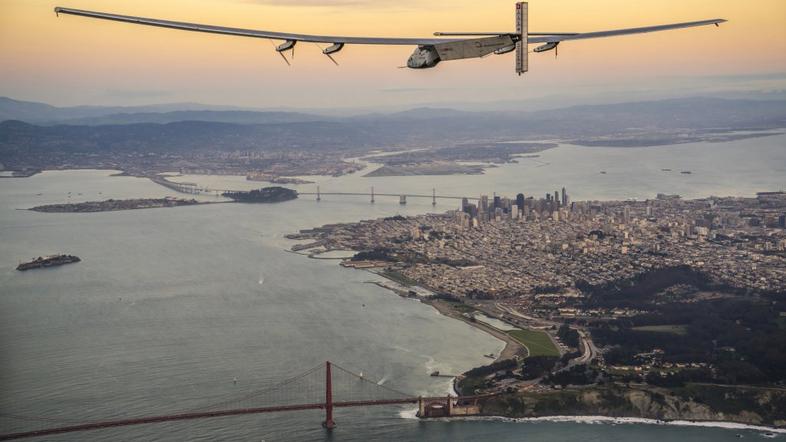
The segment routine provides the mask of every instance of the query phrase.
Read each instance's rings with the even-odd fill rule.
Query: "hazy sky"
[[[365,106],[530,99],[552,95],[573,96],[656,96],[674,91],[702,93],[719,89],[783,89],[782,75],[760,75],[786,72],[786,0],[534,0],[530,2],[530,28],[532,32],[579,32],[715,18],[729,19],[726,25],[644,35],[564,43],[556,60],[553,53],[531,54],[530,72],[522,77],[515,76],[513,54],[442,63],[435,69],[416,71],[401,68],[413,47],[348,46],[336,57],[340,64],[337,68],[312,44],[299,44],[293,66],[288,68],[267,40],[185,32],[66,16],[56,18],[52,8],[62,6],[185,21],[290,32],[374,36],[428,36],[435,31],[505,31],[514,29],[514,2],[510,0],[395,0],[61,0],[57,2],[37,0],[0,0],[0,95],[64,105],[83,104],[135,104],[185,101],[260,107],[292,106],[297,107]]]

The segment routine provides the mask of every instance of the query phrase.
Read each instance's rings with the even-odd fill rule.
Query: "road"
[[[558,371],[561,371],[569,369],[576,365],[587,364],[598,356],[599,352],[591,338],[589,333],[585,328],[574,326],[570,328],[574,328],[579,334],[582,353],[580,357],[570,360],[566,366]],[[560,327],[563,323],[544,319],[526,315],[513,308],[498,303],[494,303],[494,307],[503,313],[506,313],[543,326],[549,326]],[[549,333],[547,333],[558,348],[560,348],[553,336]]]

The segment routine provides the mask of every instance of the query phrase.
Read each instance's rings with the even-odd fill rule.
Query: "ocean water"
[[[86,214],[48,214],[22,210],[38,204],[116,198],[179,196],[144,179],[110,176],[108,171],[56,171],[20,179],[0,178],[0,416],[1,433],[49,426],[49,422],[9,419],[7,414],[79,421],[163,413],[199,407],[211,398],[235,395],[274,380],[286,378],[327,360],[384,381],[385,385],[415,394],[446,394],[450,380],[428,376],[432,370],[456,373],[487,362],[483,354],[500,352],[501,342],[465,324],[442,317],[432,308],[368,283],[378,278],[367,272],[342,268],[333,260],[314,260],[286,251],[292,243],[283,235],[322,224],[454,208],[457,201],[441,200],[434,209],[429,200],[411,199],[404,207],[393,197],[379,197],[373,206],[363,197],[325,197],[318,203],[309,197],[274,205],[218,205]],[[565,186],[573,199],[648,198],[660,192],[694,197],[712,195],[744,195],[786,187],[786,135],[725,143],[622,149],[564,146],[478,176],[364,178],[358,174],[337,178],[316,176],[322,191],[361,191],[373,185],[377,193],[431,193],[474,196],[483,193],[539,195]],[[605,422],[478,420],[421,421],[413,418],[411,406],[338,410],[338,427],[329,435],[320,426],[321,412],[295,412],[158,424],[55,436],[46,440],[370,440],[690,440],[737,440],[736,434],[758,439],[763,433],[755,430]],[[79,255],[84,262],[43,271],[17,272],[18,261],[57,252]],[[249,188],[265,185],[245,182],[242,177],[179,177],[217,188]],[[299,191],[312,191],[315,185],[301,185]]]

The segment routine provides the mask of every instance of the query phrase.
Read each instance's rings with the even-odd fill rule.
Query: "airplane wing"
[[[451,36],[455,38],[402,38],[358,37],[311,35],[227,27],[147,18],[60,7],[54,9],[56,14],[65,14],[144,25],[191,31],[260,38],[321,43],[344,44],[397,45],[433,45],[458,41],[467,39],[454,37],[499,36],[510,36],[514,38],[519,36],[515,33],[506,32],[494,33],[434,33],[438,36]],[[583,33],[530,33],[528,43],[548,43],[646,33],[685,28],[719,24],[727,21],[723,19],[714,19],[699,21],[644,27]]]
[[[572,34],[568,33],[547,35],[541,33],[536,36],[532,36],[528,39],[529,43],[549,43],[566,41],[608,37],[656,32],[670,30],[711,25],[718,25],[727,21],[723,19],[713,19],[707,20],[672,24],[644,27],[623,29],[604,31]]]
[[[431,45],[456,41],[459,39],[429,38],[390,38],[366,37],[327,36],[278,32],[237,28],[164,20],[115,14],[67,8],[57,6],[54,10],[56,14],[66,14],[107,20],[190,31],[249,37],[306,42],[338,44],[398,45]]]
[[[419,47],[406,63],[409,68],[430,68],[435,66],[442,60],[452,60],[483,57],[492,53],[501,54],[516,51],[516,71],[519,75],[527,70],[527,44],[546,43],[535,49],[535,53],[554,49],[563,41],[577,40],[645,33],[710,25],[719,25],[727,20],[717,19],[644,27],[584,33],[528,33],[528,9],[527,2],[517,2],[516,7],[516,32],[486,33],[436,33],[437,38],[359,37],[300,34],[218,26],[123,15],[61,7],[53,8],[57,15],[64,14],[143,25],[198,32],[268,39],[284,40],[284,43],[274,49],[290,64],[283,51],[293,50],[297,42],[327,43],[333,45],[321,51],[337,64],[331,55],[339,51],[347,44],[370,45],[408,45]]]

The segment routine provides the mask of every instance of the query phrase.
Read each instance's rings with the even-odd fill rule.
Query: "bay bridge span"
[[[478,201],[478,197],[461,196],[437,194],[436,188],[432,188],[430,193],[377,193],[372,185],[368,192],[331,191],[323,192],[320,190],[320,186],[316,186],[315,192],[304,192],[298,191],[298,195],[303,196],[307,195],[315,197],[316,201],[321,201],[323,197],[327,196],[350,197],[360,196],[369,198],[371,203],[375,203],[377,197],[391,197],[398,198],[400,204],[406,204],[408,198],[432,199],[432,205],[436,205],[438,200],[461,200],[466,199],[472,201]],[[200,186],[194,183],[187,183],[175,182],[167,179],[164,176],[156,175],[149,178],[156,183],[181,193],[196,195],[214,195],[219,196],[226,192],[236,192],[238,189],[222,189],[212,188],[205,186]]]
[[[15,419],[23,423],[36,422],[51,425],[43,428],[28,429],[0,434],[0,441],[24,439],[71,433],[138,425],[268,413],[291,412],[307,410],[324,410],[325,417],[321,424],[328,432],[336,426],[333,413],[336,408],[383,406],[387,405],[418,404],[418,417],[434,417],[465,416],[479,413],[479,401],[494,395],[424,397],[408,394],[386,386],[332,363],[328,361],[297,375],[262,389],[193,409],[155,415],[108,419],[98,419],[87,422],[76,422],[44,417],[26,416],[4,413],[0,415],[6,421]]]
[[[479,200],[475,197],[454,196],[446,195],[438,195],[434,187],[431,194],[385,193],[375,193],[373,185],[369,192],[321,192],[318,185],[316,192],[298,192],[298,195],[306,195],[315,196],[317,201],[321,200],[323,196],[360,196],[369,197],[371,203],[375,203],[377,197],[394,197],[399,198],[399,204],[406,204],[407,198],[424,198],[432,200],[432,205],[436,205],[438,199],[457,200]]]

